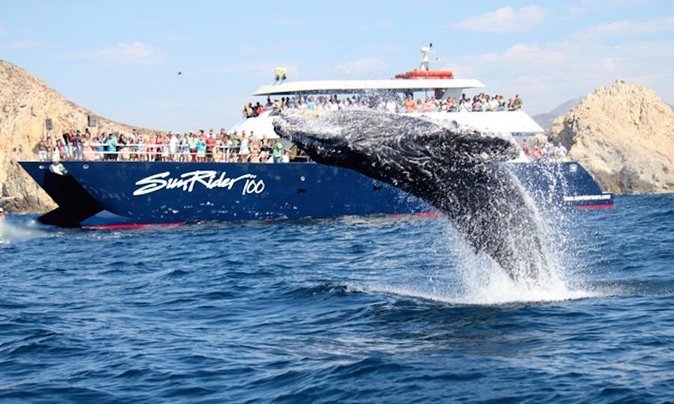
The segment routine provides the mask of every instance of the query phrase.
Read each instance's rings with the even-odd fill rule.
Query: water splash
[[[520,246],[519,250],[523,252],[522,265],[533,265],[534,276],[526,276],[531,273],[531,268],[519,267],[517,276],[511,276],[485,254],[477,254],[451,230],[446,233],[450,243],[454,249],[460,294],[451,296],[449,301],[465,304],[500,304],[518,302],[538,302],[559,301],[604,295],[584,287],[577,270],[567,271],[578,266],[574,252],[577,247],[573,237],[574,231],[570,217],[571,211],[554,195],[560,195],[564,186],[557,164],[548,164],[543,171],[552,187],[546,193],[531,195],[529,187],[512,174],[513,182],[519,186],[534,223],[533,229],[539,233],[540,245]],[[502,232],[511,239],[504,241],[510,244],[517,244],[524,238],[514,232]],[[530,261],[529,257],[541,256],[543,259]],[[576,273],[576,279],[568,279],[571,272]],[[527,249],[540,249],[537,255]]]
[[[526,185],[514,179],[525,195],[525,202],[535,225],[533,229],[539,233],[540,244],[528,246],[517,245],[523,238],[515,231],[507,231],[499,233],[508,239],[503,241],[521,253],[521,266],[515,265],[517,271],[515,275],[505,270],[485,252],[476,253],[474,249],[449,221],[433,246],[441,265],[425,278],[408,279],[395,285],[374,282],[363,289],[370,292],[383,293],[461,305],[493,305],[530,302],[550,302],[580,299],[611,295],[611,291],[590,286],[583,278],[585,271],[577,255],[579,247],[574,236],[579,230],[574,225],[573,212],[558,199],[550,196],[560,191],[551,188],[548,193],[533,196],[529,194]],[[551,176],[550,182],[555,187],[565,186],[559,180],[558,165],[550,164],[544,171],[544,175]],[[543,259],[530,261],[531,256]]]
[[[37,224],[33,221],[23,224],[19,224],[12,222],[7,218],[2,218],[0,221],[0,245],[14,244],[23,242],[40,237],[44,237],[46,233],[36,228]]]

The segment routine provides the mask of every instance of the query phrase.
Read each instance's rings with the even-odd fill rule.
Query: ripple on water
[[[461,401],[666,401],[672,396],[674,363],[670,354],[674,324],[674,229],[672,196],[618,197],[613,211],[575,212],[569,220],[573,241],[565,244],[572,259],[560,261],[558,281],[524,287],[479,259],[471,258],[444,219],[394,218],[388,217],[265,223],[212,224],[125,232],[58,230],[30,225],[31,217],[9,217],[9,224],[29,229],[35,237],[13,239],[0,247],[0,401],[53,402],[142,402],[356,401],[426,402]]]

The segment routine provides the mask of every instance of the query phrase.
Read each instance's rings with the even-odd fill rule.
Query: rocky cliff
[[[554,141],[559,141],[567,147],[570,159],[577,160],[592,172],[604,190],[619,193],[653,193],[674,192],[674,111],[660,99],[655,92],[639,85],[618,81],[609,86],[598,88],[565,115],[555,119],[548,136]]]
[[[20,167],[16,162],[23,159],[36,159],[35,147],[41,137],[46,134],[46,119],[51,118],[53,125],[52,134],[59,137],[64,131],[87,128],[87,116],[96,114],[69,101],[49,87],[32,74],[8,62],[0,60],[0,185],[0,205],[11,211],[44,211],[54,207],[54,203]],[[130,133],[133,127],[115,122],[98,116],[98,130]]]

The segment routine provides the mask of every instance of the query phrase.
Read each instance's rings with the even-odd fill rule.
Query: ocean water
[[[131,231],[62,230],[35,225],[33,216],[9,216],[0,233],[0,402],[173,402],[449,402],[453,401],[604,402],[661,402],[674,400],[674,195],[618,197],[615,209],[572,213],[564,218],[557,249],[556,282],[531,288],[515,285],[485,258],[471,254],[444,218],[386,217],[254,223],[210,224]]]

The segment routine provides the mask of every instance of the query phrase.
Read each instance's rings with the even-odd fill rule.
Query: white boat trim
[[[570,196],[566,196],[562,199],[566,202],[589,201],[606,200],[610,200],[612,196],[611,194],[602,194],[600,195],[584,195]]]
[[[475,79],[391,79],[389,80],[338,80],[283,82],[278,84],[262,86],[252,96],[290,95],[303,94],[336,93],[346,94],[372,91],[385,91],[389,90],[409,92],[428,91],[439,89],[457,89],[483,88],[484,84]]]

